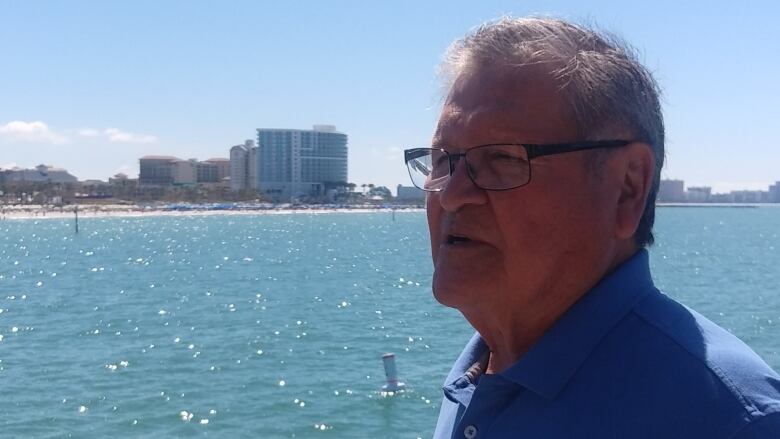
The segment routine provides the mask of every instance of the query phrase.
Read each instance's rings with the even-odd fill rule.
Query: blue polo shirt
[[[642,250],[604,279],[573,306],[514,364],[500,374],[483,374],[488,348],[478,333],[467,344],[445,382],[443,400],[434,438],[545,438],[687,438],[780,438],[780,377],[740,340],[702,316],[662,294],[654,287],[649,270],[647,251]]]

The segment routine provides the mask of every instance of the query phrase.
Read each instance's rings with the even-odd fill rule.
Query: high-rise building
[[[347,182],[347,164],[348,160],[347,135],[336,131],[336,127],[329,125],[315,125],[312,130],[278,129],[258,129],[259,188],[262,193],[269,196],[275,201],[292,201],[300,198],[324,196],[327,186]]]
[[[259,170],[260,170],[259,157],[259,148],[255,144],[254,139],[251,142],[252,147],[248,149],[247,164],[247,183],[250,190],[258,191],[260,187]]]
[[[235,145],[230,150],[229,168],[230,184],[231,190],[236,191],[258,189],[257,169],[258,171],[257,156],[257,147],[255,147],[254,140],[246,140],[244,144]]]

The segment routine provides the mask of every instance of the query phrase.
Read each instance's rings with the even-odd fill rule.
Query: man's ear
[[[620,150],[620,170],[621,184],[616,213],[616,237],[624,241],[634,237],[646,205],[651,188],[655,171],[655,161],[652,149],[648,144],[636,142],[626,146]]]

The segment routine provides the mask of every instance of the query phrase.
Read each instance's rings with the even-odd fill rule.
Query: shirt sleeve
[[[730,438],[733,439],[773,439],[780,438],[780,412],[773,412],[757,419],[751,422]]]

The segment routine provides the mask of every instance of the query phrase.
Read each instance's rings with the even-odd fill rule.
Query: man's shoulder
[[[702,315],[663,294],[659,293],[647,297],[634,307],[632,314],[638,317],[638,325],[642,325],[649,336],[666,339],[666,343],[660,344],[666,347],[677,347],[672,352],[679,356],[689,356],[693,359],[692,364],[697,364],[702,368],[708,370],[733,384],[740,384],[743,380],[753,378],[757,375],[780,378],[758,355],[739,338]]]
[[[734,432],[740,431],[750,423],[771,415],[770,423],[775,423],[780,412],[780,377],[752,350],[735,336],[698,313],[659,293],[644,297],[604,341],[606,350],[613,356],[619,353],[621,360],[618,375],[635,384],[639,392],[645,395],[642,404],[672,407],[677,410],[695,411],[714,418],[726,428]]]

